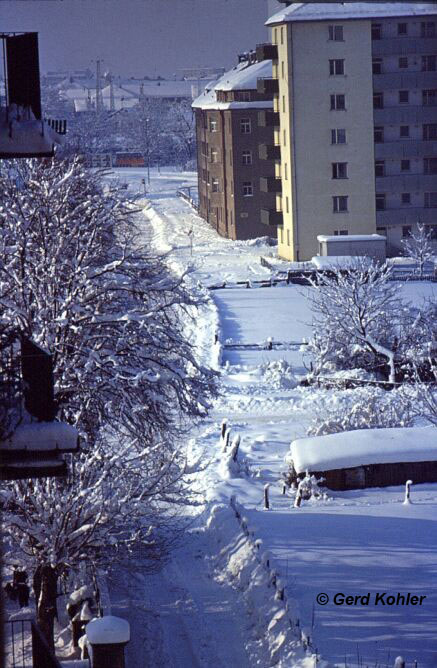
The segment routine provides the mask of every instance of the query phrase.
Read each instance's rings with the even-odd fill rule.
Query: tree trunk
[[[54,621],[57,611],[56,607],[57,593],[57,580],[58,578],[56,570],[50,564],[44,564],[39,567],[40,587],[40,592],[37,601],[37,622],[50,648],[54,651]]]

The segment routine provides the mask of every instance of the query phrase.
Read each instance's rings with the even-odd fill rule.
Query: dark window
[[[382,28],[381,24],[372,24],[371,27],[371,36],[372,40],[377,40],[381,39],[382,33],[381,27]]]
[[[240,132],[243,134],[250,134],[251,132],[251,120],[248,118],[242,118],[244,119],[240,119]]]
[[[424,204],[425,208],[436,208],[437,206],[437,192],[425,192],[424,195]]]
[[[402,229],[402,236],[403,238],[407,238],[411,236],[411,226],[403,226]]]
[[[213,177],[211,186],[212,192],[219,192],[219,180]]]
[[[437,57],[437,56],[433,55],[425,55],[423,56],[422,57],[422,71],[436,71]]]
[[[334,230],[334,236],[347,236],[348,234],[348,230],[344,230],[344,229],[342,230]]]
[[[385,161],[383,160],[378,160],[380,161],[375,161],[375,176],[378,177],[383,177],[385,174]]]
[[[410,135],[410,127],[407,125],[404,125],[400,126],[400,137],[403,138],[408,138]]]
[[[332,41],[343,41],[343,26],[341,25],[329,25],[328,28],[329,36],[329,40]]]
[[[383,193],[377,193],[376,196],[376,211],[385,210],[386,206],[386,195]]]
[[[424,158],[424,174],[437,174],[437,158]]]
[[[345,95],[343,94],[335,94],[330,96],[330,105],[331,110],[345,110]]]
[[[329,61],[329,71],[330,75],[344,75],[344,60],[342,59],[332,59],[330,60]]]
[[[374,93],[373,98],[373,108],[375,109],[379,109],[383,108],[384,104],[383,97],[383,93]]]
[[[426,90],[422,90],[422,104],[425,106],[436,106],[437,104],[437,89],[428,89]]]
[[[343,179],[347,178],[347,163],[345,162],[335,162],[337,163],[332,163],[332,178],[335,179]]]
[[[218,129],[217,124],[217,120],[213,119],[210,119],[209,124],[209,128],[210,132],[216,132]]]
[[[242,152],[242,164],[245,165],[251,165],[252,163],[252,153],[250,150],[246,150]]]
[[[348,210],[348,196],[333,196],[333,212],[336,213],[340,213],[347,212]]]
[[[435,22],[431,21],[427,22],[421,22],[421,37],[435,37],[436,33],[436,26]]]
[[[423,140],[433,140],[437,139],[437,123],[432,123],[430,124],[424,124],[423,127]]]
[[[409,102],[409,91],[407,90],[402,90],[400,91],[399,92],[399,103],[404,104]]]
[[[345,144],[346,142],[346,130],[344,129],[332,129],[331,132],[331,143],[334,144]]]
[[[401,160],[401,171],[410,171],[410,160],[408,159],[405,159]]]
[[[375,126],[374,129],[374,142],[377,143],[383,143],[384,141],[384,128],[381,126]]]
[[[403,35],[407,35],[408,33],[408,27],[407,23],[398,23],[397,26],[397,34],[401,36]]]
[[[374,58],[372,61],[372,72],[374,75],[381,74],[382,72],[382,59],[380,58]]]
[[[402,193],[401,196],[401,202],[403,205],[407,205],[411,204],[411,193]]]
[[[253,187],[252,182],[243,182],[242,189],[244,198],[245,197],[253,196]]]
[[[408,68],[408,57],[399,57],[398,61],[398,65],[399,69],[403,69]]]

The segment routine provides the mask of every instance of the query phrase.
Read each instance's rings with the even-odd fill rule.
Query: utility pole
[[[101,85],[101,62],[102,62],[99,58],[96,62],[96,114],[99,114],[103,109],[103,101]]]

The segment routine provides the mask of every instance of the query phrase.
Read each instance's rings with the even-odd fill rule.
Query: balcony
[[[262,95],[267,96],[272,96],[279,93],[279,83],[277,79],[269,78],[258,78],[257,83],[257,92]]]
[[[429,123],[435,122],[436,114],[436,107],[419,105],[400,105],[394,106],[386,106],[382,108],[374,108],[374,125],[416,124]]]
[[[279,127],[280,123],[280,118],[278,112],[274,112],[270,110],[263,110],[258,112],[258,127]]]
[[[276,145],[260,144],[259,147],[259,158],[262,160],[280,160],[281,156],[280,150],[280,146]]]
[[[261,208],[260,215],[260,219],[262,224],[269,226],[279,226],[283,224],[283,218],[282,213],[274,210],[269,209]]]
[[[273,44],[269,43],[264,43],[256,46],[256,56],[258,61],[269,60],[278,60],[278,53],[277,46]]]
[[[427,38],[405,37],[394,38],[390,38],[372,41],[372,56],[392,55],[399,56],[399,55],[432,54],[437,52],[437,38]]]
[[[278,193],[282,192],[282,186],[281,179],[273,176],[267,177],[260,177],[260,188],[261,192],[268,193]]]

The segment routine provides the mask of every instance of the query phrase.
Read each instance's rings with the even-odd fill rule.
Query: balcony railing
[[[258,112],[258,127],[279,127],[280,121],[279,113],[268,110],[263,110]]]
[[[274,210],[261,208],[261,213],[260,220],[261,218],[261,223],[270,226],[279,226],[283,224],[283,218],[282,213]]]
[[[269,60],[278,60],[278,50],[276,45],[269,43],[264,43],[256,46],[256,56],[258,61]]]
[[[281,156],[280,147],[281,146],[277,145],[259,144],[259,158],[262,160],[280,160]]]
[[[279,93],[279,83],[277,79],[269,78],[259,78],[257,81],[257,92],[262,95],[270,95],[272,96]]]
[[[278,193],[282,192],[282,187],[281,178],[271,177],[260,177],[260,188],[261,192],[268,193]]]
[[[61,135],[65,135],[67,131],[67,120],[51,119],[45,119],[47,124],[58,134]]]

